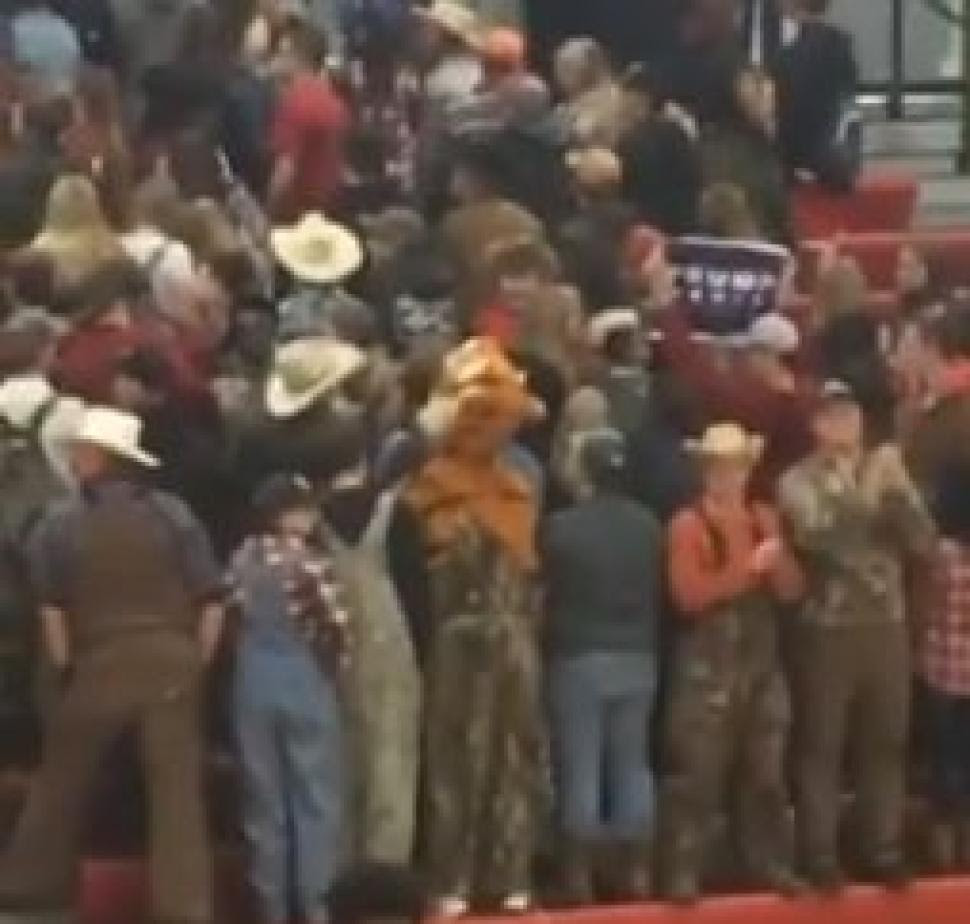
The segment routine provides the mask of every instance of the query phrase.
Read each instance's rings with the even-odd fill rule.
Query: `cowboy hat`
[[[619,157],[608,149],[599,146],[568,151],[565,157],[565,164],[580,187],[590,190],[600,189],[618,186],[623,178],[623,168]]]
[[[29,250],[49,257],[61,282],[71,283],[79,281],[107,261],[125,256],[121,244],[108,225],[101,208],[97,190],[87,176],[68,174],[59,178],[52,187],[48,195],[44,225],[29,246]]]
[[[135,462],[147,468],[157,468],[160,464],[158,459],[141,449],[139,445],[142,431],[142,422],[137,416],[112,408],[95,406],[86,409],[72,441],[97,446],[115,456]]]
[[[709,426],[700,440],[692,439],[685,442],[687,450],[697,455],[709,457],[739,457],[755,461],[761,454],[764,447],[764,439],[760,436],[749,433],[739,425],[734,423],[720,423]]]
[[[760,316],[751,326],[747,334],[742,337],[740,345],[749,349],[759,349],[782,356],[794,354],[799,349],[800,335],[797,326],[787,317],[778,313],[769,313]]]
[[[474,12],[455,0],[434,0],[429,7],[415,7],[415,15],[423,21],[435,25],[445,32],[469,45],[476,45],[478,40],[479,23]]]
[[[609,337],[615,333],[626,331],[636,331],[641,327],[640,316],[634,308],[613,308],[599,312],[590,319],[588,323],[589,336],[592,344],[598,348],[602,348]]]
[[[16,430],[24,430],[29,428],[42,410],[56,399],[56,393],[46,378],[40,375],[25,375],[8,378],[0,386],[0,417]]]
[[[274,254],[279,263],[300,281],[324,285],[337,282],[356,271],[363,261],[364,254],[362,246],[356,235],[347,228],[329,221],[319,212],[309,212],[294,225],[274,228],[271,233],[271,243]]]
[[[282,346],[277,350],[273,368],[266,383],[265,396],[267,412],[273,417],[283,419],[295,417],[312,406],[318,400],[339,387],[366,365],[366,355],[356,347],[327,336],[297,340]]]

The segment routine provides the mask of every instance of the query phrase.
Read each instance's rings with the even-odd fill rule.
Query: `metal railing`
[[[863,87],[864,91],[885,93],[887,115],[890,120],[899,120],[905,117],[905,97],[910,93],[952,94],[962,101],[961,136],[960,148],[956,156],[958,170],[962,173],[970,173],[970,7],[961,11],[954,6],[954,0],[917,0],[930,11],[960,30],[962,35],[961,77],[924,80],[908,80],[906,76],[906,5],[909,0],[891,0],[890,57],[890,76],[887,82],[867,82]]]

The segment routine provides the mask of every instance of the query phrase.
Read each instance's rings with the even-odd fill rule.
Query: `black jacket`
[[[642,506],[626,498],[606,494],[550,517],[542,538],[543,576],[548,596],[547,645],[551,654],[574,655],[600,651],[654,651],[663,597],[663,533],[658,521]]]
[[[624,196],[636,209],[640,220],[670,235],[683,235],[696,231],[701,175],[700,162],[695,144],[678,125],[664,118],[650,118],[634,128],[622,142],[619,152],[623,165]]]
[[[858,70],[851,37],[840,29],[820,21],[809,21],[802,26],[798,38],[779,54],[774,69],[778,97],[779,119],[779,141],[787,165],[792,168],[816,169],[818,156],[832,138],[847,101],[853,98],[857,88]]]

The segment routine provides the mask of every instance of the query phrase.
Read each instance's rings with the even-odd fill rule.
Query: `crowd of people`
[[[41,741],[25,804],[0,859],[0,912],[25,915],[72,906],[94,783],[117,739],[135,733],[147,790],[152,921],[213,924],[213,864],[204,785],[214,753],[232,756],[249,883],[265,922],[350,922],[343,873],[362,875],[355,897],[381,897],[381,878],[418,870],[428,910],[455,918],[486,906],[521,914],[537,904],[666,898],[689,904],[713,886],[836,893],[850,877],[902,887],[924,853],[935,870],[970,868],[970,314],[959,280],[908,248],[899,253],[896,312],[879,318],[866,310],[866,277],[834,244],[822,246],[806,301],[789,207],[793,184],[851,189],[861,162],[851,39],[826,21],[827,0],[789,0],[776,47],[752,58],[742,5],[731,0],[683,2],[673,44],[622,71],[595,39],[577,34],[556,50],[549,76],[532,67],[526,33],[453,0],[333,3],[261,2],[16,0],[0,13],[0,707],[6,764],[17,765]],[[928,850],[915,855],[906,840],[909,793],[929,804]]]

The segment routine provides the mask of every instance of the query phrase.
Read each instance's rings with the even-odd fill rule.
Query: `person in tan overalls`
[[[102,757],[120,734],[133,729],[140,734],[150,808],[150,855],[151,917],[153,924],[212,924],[212,866],[202,794],[202,737],[200,721],[204,667],[215,651],[221,630],[220,577],[207,536],[187,508],[175,498],[142,485],[139,470],[158,463],[138,447],[141,425],[137,417],[105,407],[86,410],[72,448],[72,465],[81,487],[79,494],[50,510],[34,533],[31,554],[47,650],[63,678],[63,689],[47,730],[44,758],[10,844],[0,859],[0,922],[35,920],[37,914],[68,914],[74,903],[87,800]]]

